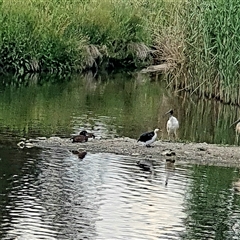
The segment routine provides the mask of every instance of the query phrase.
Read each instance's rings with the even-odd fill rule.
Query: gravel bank
[[[67,150],[72,150],[83,149],[89,152],[95,153],[98,152],[105,152],[133,156],[139,159],[147,159],[151,158],[160,161],[165,161],[170,158],[175,159],[177,163],[191,163],[209,165],[240,167],[240,150],[238,146],[222,146],[214,144],[200,143],[191,143],[169,142],[160,140],[155,142],[152,147],[148,148],[140,144],[134,139],[126,138],[104,139],[94,139],[85,143],[72,143],[70,139],[66,139],[55,137],[47,138],[43,138],[33,139],[21,141],[18,145],[22,148],[28,147],[55,148],[63,148]]]

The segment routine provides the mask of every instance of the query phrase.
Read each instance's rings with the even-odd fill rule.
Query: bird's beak
[[[171,109],[165,113],[165,115],[169,113],[170,113]]]
[[[239,122],[240,122],[240,117],[239,119],[232,123],[229,128],[233,126],[235,124]]]

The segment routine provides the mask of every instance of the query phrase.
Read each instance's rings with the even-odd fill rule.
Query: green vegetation
[[[239,35],[240,29],[240,12],[238,8],[240,0],[192,0],[188,1],[180,0],[176,1],[162,0],[61,0],[1,0],[0,5],[1,10],[0,21],[0,71],[4,73],[11,72],[25,73],[34,72],[73,72],[102,67],[106,68],[122,66],[129,66],[141,67],[152,64],[170,63],[171,67],[168,72],[169,85],[194,92],[201,96],[217,99],[227,103],[240,104],[239,79],[240,58],[239,53],[240,39]]]
[[[240,62],[240,38],[239,34],[240,30],[240,26],[239,22],[240,16],[239,6],[240,2],[239,0],[234,1],[230,0],[191,0],[186,6],[188,10],[185,14],[185,22],[186,30],[185,37],[186,47],[185,56],[187,57],[186,66],[188,74],[188,78],[183,79],[181,84],[200,95],[204,95],[209,98],[213,97],[227,103],[231,103],[240,104],[239,84]]]
[[[152,30],[154,26],[162,26],[163,20],[167,17],[162,15],[164,6],[163,1],[143,1],[133,0],[129,1],[119,0],[90,0],[86,1],[72,0],[3,0],[1,4],[0,33],[1,33],[0,50],[0,66],[3,71],[32,72],[45,71],[49,72],[70,71],[80,71],[85,68],[97,67],[102,62],[109,63],[109,61],[129,65],[134,64],[135,66],[149,60],[150,46],[153,42]]]
[[[232,191],[232,182],[239,177],[239,173],[238,169],[223,167],[193,165],[195,166],[189,167],[190,171],[189,171],[192,176],[189,186],[186,191],[184,205],[187,216],[185,224],[186,225],[186,229],[183,235],[182,239],[188,240],[193,239],[205,239],[209,238],[216,239],[233,239],[235,233],[231,228],[235,224],[236,220],[232,213],[234,212],[239,203],[239,196]],[[204,231],[203,229],[208,229],[208,231]],[[236,236],[239,236],[238,232]]]

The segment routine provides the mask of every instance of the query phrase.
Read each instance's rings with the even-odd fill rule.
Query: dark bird
[[[88,133],[86,131],[82,131],[81,134],[74,136],[71,138],[73,143],[75,142],[79,142],[83,143],[88,141],[88,136],[86,134]]]
[[[138,140],[136,141],[139,142],[139,141],[142,142],[145,146],[150,147],[150,143],[151,144],[155,141],[157,137],[157,133],[159,130],[158,128],[153,131],[149,132],[148,132],[141,134]]]
[[[88,137],[83,135],[79,135],[75,136],[71,138],[73,143],[76,142],[78,142],[83,143],[88,141]]]
[[[89,138],[95,138],[95,135],[92,133],[90,133],[85,130],[84,130],[80,132],[79,135],[83,135],[88,137]]]

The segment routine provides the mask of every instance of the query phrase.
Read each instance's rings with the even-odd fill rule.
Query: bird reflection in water
[[[153,162],[149,160],[145,159],[137,161],[137,165],[142,169],[146,171],[148,171],[152,172],[154,170],[153,166]]]
[[[84,159],[87,154],[87,153],[84,149],[83,151],[81,150],[71,150],[71,151],[74,155],[78,155],[79,160],[80,159]]]
[[[166,171],[166,175],[165,186],[169,185],[168,184],[169,178],[173,176],[175,171],[175,166],[174,162],[175,164],[175,159],[169,159],[171,158],[167,159],[166,158],[165,171]]]
[[[234,191],[238,193],[239,195],[240,191],[240,179],[239,179],[233,183],[233,187]]]

